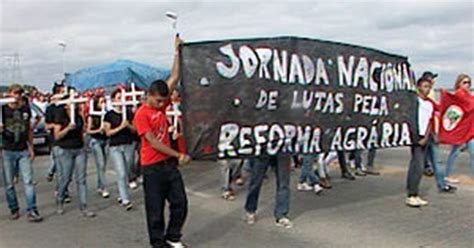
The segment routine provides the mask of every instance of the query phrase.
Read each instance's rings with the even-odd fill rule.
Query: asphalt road
[[[376,162],[377,167],[383,172],[383,176],[358,178],[355,182],[340,179],[337,167],[331,167],[334,188],[318,196],[310,192],[295,192],[297,169],[292,173],[290,217],[294,223],[293,229],[283,229],[274,225],[273,212],[275,185],[272,175],[265,181],[261,195],[257,223],[250,227],[242,221],[246,187],[239,187],[236,202],[226,202],[220,198],[219,183],[219,167],[214,163],[194,162],[182,169],[189,197],[189,213],[184,232],[184,241],[192,247],[391,247],[474,247],[474,185],[460,183],[458,192],[453,195],[439,194],[433,178],[422,178],[422,193],[430,202],[429,206],[419,209],[408,208],[404,205],[405,193],[405,179],[409,156],[407,147],[379,151]],[[114,169],[110,165],[107,174],[111,198],[102,200],[95,192],[95,166],[91,156],[88,169],[89,206],[99,215],[94,219],[85,219],[78,214],[73,184],[73,202],[67,205],[65,216],[55,215],[54,185],[44,179],[49,160],[47,156],[38,157],[34,165],[39,209],[46,219],[43,223],[36,224],[28,223],[23,212],[21,219],[16,221],[9,220],[9,214],[2,185],[0,192],[0,248],[16,248],[111,247],[148,247],[142,189],[133,190],[134,209],[128,212],[116,204],[117,191]],[[455,173],[468,174],[468,153],[463,153],[458,159]],[[17,188],[21,205],[24,209],[25,202],[20,183]],[[447,150],[443,150],[441,158],[446,159]]]

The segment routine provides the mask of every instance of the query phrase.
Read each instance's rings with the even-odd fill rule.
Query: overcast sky
[[[22,82],[36,85],[45,90],[49,90],[53,81],[57,80],[62,72],[62,51],[57,41],[62,40],[68,43],[64,54],[66,72],[73,72],[85,66],[112,62],[117,59],[131,59],[157,66],[170,66],[172,57],[173,33],[170,22],[163,13],[170,10],[179,14],[178,29],[185,41],[194,41],[233,38],[266,37],[291,35],[337,41],[365,46],[407,56],[418,75],[425,70],[431,70],[440,74],[438,86],[451,88],[458,73],[466,73],[474,77],[474,1],[312,1],[290,2],[254,1],[258,3],[238,1],[131,1],[80,1],[17,0],[13,1],[0,0],[0,20],[1,34],[0,39],[1,69],[0,84],[6,84],[11,77],[11,62],[4,56],[19,52]]]

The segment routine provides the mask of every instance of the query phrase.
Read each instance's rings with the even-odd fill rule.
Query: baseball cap
[[[436,74],[430,71],[426,71],[422,74],[422,78],[429,78],[434,79],[439,75],[437,74]]]

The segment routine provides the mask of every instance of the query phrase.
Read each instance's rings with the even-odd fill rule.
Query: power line
[[[18,83],[22,81],[22,75],[20,59],[20,53],[16,52],[12,54],[6,54],[2,55],[3,59],[4,68],[5,72],[1,74],[3,75],[2,81],[6,82],[7,84]]]

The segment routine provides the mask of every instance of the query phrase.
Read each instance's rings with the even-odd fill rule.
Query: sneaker
[[[292,228],[293,226],[292,222],[287,218],[286,217],[282,217],[284,218],[277,219],[276,224],[278,226],[286,228]]]
[[[117,198],[117,202],[118,204],[122,204],[122,199],[121,198]]]
[[[331,183],[330,182],[327,178],[321,178],[320,181],[320,186],[326,189],[331,189],[332,187]]]
[[[247,212],[245,218],[245,222],[250,225],[251,225],[255,224],[256,220],[256,213],[251,213]]]
[[[70,203],[71,201],[71,199],[69,195],[66,195],[64,199],[64,203]]]
[[[379,174],[381,173],[373,169],[368,169],[364,171],[367,175],[377,176],[381,175]]]
[[[184,242],[178,241],[179,242],[166,241],[166,243],[170,246],[168,247],[175,248],[187,248],[188,246],[183,243]]]
[[[454,192],[458,189],[455,187],[450,185],[446,185],[445,187],[440,190],[440,193],[456,193]]]
[[[407,197],[405,203],[410,207],[420,207],[421,205],[421,204],[417,199],[417,197],[411,196],[412,197]]]
[[[40,222],[44,219],[43,218],[39,213],[37,210],[35,210],[31,212],[28,215],[28,221],[31,222]]]
[[[125,202],[121,204],[126,210],[127,211],[131,210],[133,207],[133,205],[131,201],[127,201],[129,202]]]
[[[240,177],[235,180],[236,185],[240,186],[244,185],[244,180]]]
[[[349,180],[354,180],[356,179],[350,172],[346,172],[342,174],[341,178],[342,178]]]
[[[138,185],[136,181],[131,181],[129,184],[130,189],[134,190],[134,189],[138,188]]]
[[[92,218],[96,217],[96,214],[93,212],[86,209],[81,209],[83,210],[79,210],[81,211],[81,215],[84,217],[88,218]]]
[[[428,177],[432,177],[434,174],[434,172],[432,168],[426,168],[423,173],[424,175]]]
[[[235,196],[233,192],[230,190],[226,191],[224,191],[222,195],[222,198],[225,200],[229,201],[233,201],[235,200]]]
[[[445,181],[451,184],[456,184],[460,183],[460,180],[456,178],[452,177],[445,177]]]
[[[314,187],[314,191],[318,196],[323,190],[323,189],[319,184],[315,184]]]
[[[10,217],[11,220],[16,220],[20,218],[20,211],[18,210],[14,210],[16,211],[12,211]]]
[[[54,178],[54,174],[48,173],[47,178],[46,176],[46,180],[49,182],[52,182]]]
[[[358,176],[366,176],[367,175],[364,171],[359,168],[357,168],[355,172],[355,175]]]
[[[418,196],[415,197],[418,202],[419,202],[421,206],[425,206],[428,205],[428,201],[424,200]]]
[[[109,198],[110,194],[107,190],[102,190],[101,194],[102,198]]]
[[[303,183],[298,183],[297,186],[297,190],[300,191],[312,191],[313,189],[314,188],[305,182]]]
[[[62,203],[58,203],[57,206],[56,214],[57,213],[59,215],[63,215],[64,213],[64,208]]]

